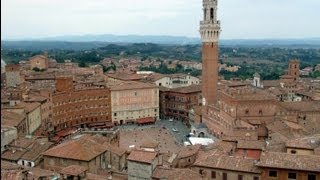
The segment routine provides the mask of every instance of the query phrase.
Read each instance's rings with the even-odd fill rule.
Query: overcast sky
[[[202,0],[1,0],[1,38],[10,38],[50,37],[64,35],[105,34],[127,35],[127,34],[150,35],[178,35],[194,37],[199,37],[199,22],[202,17]],[[259,38],[293,38],[320,37],[320,0],[219,0],[219,18],[222,24],[222,39],[228,39]]]

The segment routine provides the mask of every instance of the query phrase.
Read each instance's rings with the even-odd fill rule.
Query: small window
[[[259,180],[259,177],[256,177],[256,176],[252,179],[255,180]]]
[[[308,180],[316,180],[316,175],[314,174],[308,174]]]
[[[114,116],[117,116],[117,113],[114,113]]]
[[[216,178],[216,172],[215,171],[211,171],[211,178]]]
[[[269,177],[277,177],[277,171],[271,171],[273,170],[269,171]]]
[[[297,178],[297,174],[295,173],[289,172],[288,175],[288,179],[296,179]]]
[[[298,152],[295,150],[291,150],[291,152],[290,150],[291,154],[296,154]]]
[[[247,116],[249,114],[249,110],[246,110],[245,113]]]
[[[243,175],[238,175],[238,180],[243,180]]]
[[[199,169],[199,174],[203,175],[203,171],[204,173],[203,169]]]
[[[136,92],[134,92],[134,95],[137,96],[139,94]]]
[[[227,173],[223,173],[223,180],[227,180]]]

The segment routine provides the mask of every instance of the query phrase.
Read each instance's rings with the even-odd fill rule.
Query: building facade
[[[170,118],[178,120],[180,120],[188,122],[189,118],[189,112],[193,107],[201,105],[201,86],[199,85],[191,85],[193,86],[178,88],[161,90],[160,93],[160,109],[161,115],[159,115],[163,118]]]
[[[31,69],[32,70],[35,68],[44,69],[48,69],[49,65],[49,60],[47,56],[48,55],[38,55],[36,56],[35,56],[30,59],[30,63]]]
[[[100,89],[90,89],[76,90],[69,92],[62,92],[54,94],[52,98],[53,108],[53,112],[52,125],[55,131],[65,129],[63,128],[79,126],[80,127],[84,127],[89,124],[100,123],[106,123],[111,121],[110,96],[110,90],[105,88]]]
[[[5,66],[5,73],[6,83],[7,87],[15,87],[21,83],[22,81],[20,69],[20,65],[10,64],[9,64]]]
[[[145,120],[150,119],[150,122],[154,121],[159,119],[159,88],[156,86],[151,84],[136,82],[125,82],[111,86],[111,100],[112,122],[116,125],[120,125],[128,123],[134,123]]]

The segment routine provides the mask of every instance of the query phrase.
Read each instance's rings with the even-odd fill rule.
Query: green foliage
[[[310,77],[315,78],[316,78],[320,77],[320,71],[315,71],[311,73],[310,76]]]
[[[116,71],[116,65],[112,62],[110,66],[107,67],[101,64],[103,68],[103,72],[107,72],[111,70]]]
[[[81,61],[79,64],[79,67],[88,67],[87,63],[85,61]]]

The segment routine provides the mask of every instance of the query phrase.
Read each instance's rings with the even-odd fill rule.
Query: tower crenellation
[[[221,21],[217,20],[217,7],[218,3],[217,0],[203,0],[203,19],[200,23],[200,31],[202,42],[211,43],[217,43],[218,41],[221,29],[220,26],[220,22]]]

